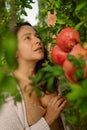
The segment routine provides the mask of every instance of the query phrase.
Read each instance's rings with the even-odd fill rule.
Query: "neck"
[[[31,63],[23,63],[19,64],[18,68],[14,71],[15,76],[20,78],[21,77],[26,79],[30,77],[31,76],[35,75],[35,69],[36,63],[33,63],[29,62]]]

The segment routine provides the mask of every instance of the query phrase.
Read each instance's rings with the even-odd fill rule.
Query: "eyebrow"
[[[22,37],[23,37],[27,35],[31,35],[31,33],[26,33],[21,36]]]
[[[26,33],[21,36],[22,37],[23,37],[27,35],[32,35],[32,33]],[[37,31],[34,35],[36,35],[34,36],[38,35]]]

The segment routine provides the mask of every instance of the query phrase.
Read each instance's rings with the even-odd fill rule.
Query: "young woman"
[[[18,64],[18,68],[14,71],[13,75],[18,79],[19,83],[17,87],[18,87],[22,97],[22,102],[14,104],[14,102],[12,98],[9,98],[6,103],[2,106],[2,108],[0,112],[0,130],[57,130],[59,129],[64,130],[63,125],[60,118],[60,114],[62,110],[66,107],[67,102],[57,91],[57,90],[52,93],[44,92],[42,88],[41,91],[43,96],[40,98],[38,97],[36,92],[35,91],[32,92],[32,90],[31,82],[33,82],[28,78],[31,76],[36,76],[37,72],[41,66],[41,64],[44,60],[45,56],[45,51],[42,42],[37,33],[37,32],[29,23],[25,22],[17,25],[15,31],[17,38],[17,43],[18,41],[17,47],[16,56]],[[29,93],[31,93],[31,91],[32,93],[29,98]]]

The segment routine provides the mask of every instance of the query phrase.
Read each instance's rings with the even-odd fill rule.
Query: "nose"
[[[35,39],[35,43],[39,45],[41,44],[41,39],[37,37]]]

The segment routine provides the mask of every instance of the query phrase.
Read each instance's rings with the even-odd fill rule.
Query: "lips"
[[[39,47],[34,50],[35,51],[42,50],[42,47]]]

